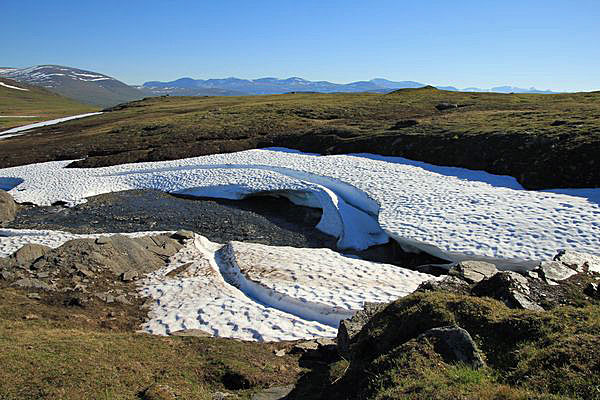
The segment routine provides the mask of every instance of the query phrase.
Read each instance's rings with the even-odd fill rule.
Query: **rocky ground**
[[[315,228],[321,218],[322,210],[295,205],[286,199],[266,196],[251,197],[241,200],[234,200],[199,198],[187,198],[153,190],[129,190],[90,197],[86,203],[71,208],[60,205],[45,207],[22,205],[14,208],[14,219],[4,225],[8,228],[21,229],[42,229],[61,230],[78,234],[124,232],[190,230],[206,237],[213,242],[224,243],[231,241],[241,241],[278,246],[337,249],[337,239],[321,232]],[[385,245],[375,246],[364,251],[345,251],[368,260],[407,266],[444,263],[444,261],[425,254],[405,253],[394,241]]]
[[[425,282],[412,294],[389,304],[368,304],[363,311],[340,324],[337,339],[263,344],[206,337],[204,332],[183,331],[166,338],[135,333],[148,311],[137,291],[137,280],[146,273],[160,269],[193,233],[183,230],[176,233],[132,238],[121,235],[70,241],[55,249],[39,245],[27,245],[0,261],[0,360],[0,398],[28,398],[263,399],[600,399],[600,363],[596,353],[600,340],[600,265],[597,257],[562,251],[530,272],[499,272],[494,265],[480,261],[463,261],[450,269],[441,280]],[[134,191],[98,196],[75,208],[15,206],[10,196],[0,191],[0,224],[22,228],[65,229],[80,233],[122,231],[192,229],[217,241],[242,240],[308,247],[332,246],[332,239],[313,230],[320,213],[271,199],[253,199],[240,203],[176,198],[159,192]],[[413,259],[415,266],[428,263],[426,259]]]
[[[131,190],[105,194],[88,198],[86,203],[71,208],[58,205],[48,207],[28,206],[20,206],[12,222],[6,227],[18,229],[41,229],[62,230],[74,233],[94,233],[189,230],[199,233],[215,242],[222,243],[234,240],[285,246],[304,247],[322,247],[335,248],[336,239],[315,229],[321,215],[321,210],[296,206],[286,199],[270,197],[256,197],[238,201],[213,199],[184,198],[153,190]]]

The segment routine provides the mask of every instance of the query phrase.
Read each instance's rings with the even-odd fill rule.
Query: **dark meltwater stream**
[[[278,246],[287,246],[311,248],[328,248],[338,251],[335,238],[319,231],[315,228],[321,217],[321,210],[292,204],[287,199],[263,196],[250,197],[242,200],[231,200],[181,197],[154,190],[130,190],[89,197],[86,203],[70,208],[62,206],[39,207],[28,205],[21,206],[15,220],[7,227],[17,229],[38,229],[61,230],[79,234],[93,233],[155,231],[187,229],[202,235],[215,242],[242,241]],[[357,255],[365,259],[411,267],[419,265],[441,263],[439,259],[423,254],[404,253],[394,241],[385,245],[375,246],[363,252],[347,251],[342,253]]]

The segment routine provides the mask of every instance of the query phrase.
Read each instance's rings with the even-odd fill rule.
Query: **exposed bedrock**
[[[0,227],[4,226],[10,222],[15,218],[17,208],[15,203],[11,195],[4,191],[0,189]]]

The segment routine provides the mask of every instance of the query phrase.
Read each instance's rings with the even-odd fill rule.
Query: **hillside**
[[[104,107],[110,106],[129,101],[143,98],[145,94],[134,88],[104,74],[74,68],[55,65],[43,65],[22,69],[0,69],[0,77],[10,78],[18,82],[43,87],[51,91],[85,104]]]
[[[243,97],[170,97],[150,98],[114,108],[102,115],[51,127],[37,129],[35,139],[27,135],[6,140],[0,150],[0,167],[50,160],[88,158],[76,165],[88,167],[140,161],[171,159],[265,147],[279,146],[326,154],[364,152],[399,156],[440,165],[458,166],[516,177],[526,188],[571,187],[600,187],[600,178],[597,157],[600,152],[600,92],[546,95],[449,92],[427,88],[399,90],[388,94],[310,94],[306,93]],[[45,149],[32,156],[28,152],[32,147]]]
[[[95,107],[83,104],[51,92],[42,88],[24,83],[20,83],[10,79],[0,78],[0,132],[14,127],[62,117],[96,111]]]

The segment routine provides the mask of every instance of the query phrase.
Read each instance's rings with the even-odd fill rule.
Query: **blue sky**
[[[40,64],[60,64],[103,72],[133,85],[150,80],[171,80],[186,76],[200,79],[234,76],[244,78],[299,76],[311,80],[326,80],[342,83],[379,77],[395,80],[410,80],[439,85],[490,87],[504,84],[558,90],[600,90],[600,0],[539,0],[371,1],[305,1],[180,1],[126,0],[82,1],[0,0],[0,66],[22,67]]]

